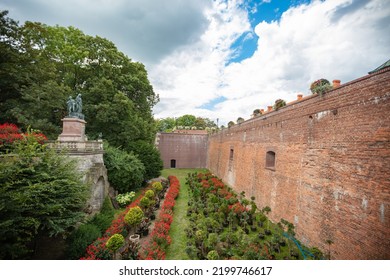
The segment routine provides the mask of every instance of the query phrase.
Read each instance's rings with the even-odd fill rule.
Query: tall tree
[[[67,115],[65,106],[67,97],[81,92],[84,100],[83,112],[88,123],[86,133],[92,138],[96,137],[101,132],[112,141],[123,144],[130,140],[144,140],[153,143],[155,130],[152,112],[152,108],[158,101],[158,96],[154,93],[143,64],[135,62],[119,51],[113,43],[101,37],[92,37],[73,27],[48,26],[44,24],[35,22],[27,22],[22,26],[8,18],[6,12],[1,12],[0,17],[1,29],[1,51],[7,55],[0,60],[0,93],[0,118],[6,121],[15,122],[24,128],[33,123],[35,127],[45,132],[51,138],[56,138],[61,130],[61,118]],[[122,102],[120,107],[123,113],[118,122],[118,102]],[[126,132],[118,134],[122,129]],[[96,115],[96,109],[101,111]],[[102,113],[103,108],[106,112]]]

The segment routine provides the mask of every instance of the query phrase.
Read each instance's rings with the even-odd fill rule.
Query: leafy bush
[[[140,206],[142,206],[144,208],[148,208],[150,206],[151,202],[149,198],[145,196],[141,198],[140,202]]]
[[[162,191],[163,190],[163,186],[162,186],[161,182],[154,182],[152,185],[152,187],[155,193],[158,193]]]
[[[0,259],[16,259],[25,258],[32,250],[29,246],[40,232],[44,231],[50,236],[66,233],[79,221],[84,217],[83,209],[85,205],[88,193],[88,187],[82,183],[82,177],[78,171],[76,162],[57,154],[56,152],[41,144],[33,134],[24,136],[23,141],[14,141],[12,154],[8,154],[0,160],[0,204],[1,208],[0,225]]]
[[[313,82],[310,87],[311,92],[314,94],[319,93],[317,94],[321,95],[327,91],[328,91],[333,88],[332,87],[329,81],[325,79],[320,79]]]
[[[127,224],[131,226],[135,226],[140,224],[144,216],[144,214],[141,208],[137,206],[132,208],[131,208],[125,216],[124,219]]]
[[[147,192],[146,190],[145,197],[146,197],[151,200],[153,199],[155,194],[152,190],[148,190]]]
[[[106,229],[110,226],[113,219],[114,214],[113,212],[111,213],[99,213],[94,216],[89,223],[92,224],[98,228],[101,233],[104,233]]]
[[[115,252],[119,249],[125,244],[125,240],[123,236],[120,234],[115,234],[111,236],[106,243],[106,247],[110,250],[114,252]]]
[[[115,212],[110,200],[111,199],[107,196],[104,201],[101,211],[94,216],[94,217],[87,223],[92,224],[98,228],[102,234],[103,234],[110,225],[114,217]]]
[[[159,150],[151,143],[144,141],[136,141],[131,144],[130,150],[141,160],[145,167],[145,179],[149,180],[150,179],[159,177],[163,168],[163,162],[162,162]]]
[[[108,178],[110,182],[119,193],[125,193],[135,189],[140,186],[143,182],[145,174],[145,168],[143,164],[134,154],[126,152],[118,148],[107,146],[105,147],[104,162],[108,171]]]
[[[69,236],[68,240],[68,246],[67,253],[68,259],[78,259],[83,256],[88,245],[96,239],[101,236],[101,232],[98,227],[92,224],[83,224]]]
[[[116,197],[117,202],[118,202],[121,207],[124,207],[131,203],[133,199],[135,196],[135,192],[133,191],[131,192],[124,193],[122,194],[118,194]]]
[[[217,251],[213,250],[211,251],[209,251],[207,255],[207,259],[210,260],[217,260],[219,259],[219,255]]]
[[[281,99],[277,99],[275,102],[274,106],[273,107],[274,110],[277,110],[285,106],[286,106],[286,104],[285,100]]]

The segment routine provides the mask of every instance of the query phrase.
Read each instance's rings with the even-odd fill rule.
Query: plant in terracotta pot
[[[313,94],[318,94],[321,96],[326,92],[332,89],[332,87],[329,81],[325,79],[320,79],[315,81],[311,84],[310,89]]]
[[[277,99],[275,102],[274,106],[273,107],[274,110],[277,110],[285,106],[286,106],[286,101],[282,99]]]
[[[119,259],[119,256],[118,251],[125,243],[124,237],[120,234],[114,234],[107,240],[106,244],[106,248],[110,250],[113,254],[115,260]]]
[[[253,112],[253,116],[260,116],[262,114],[260,109],[255,109]]]

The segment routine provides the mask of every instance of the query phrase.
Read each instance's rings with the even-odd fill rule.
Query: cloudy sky
[[[390,58],[390,6],[388,0],[330,0],[320,1],[298,0],[68,0],[0,0],[0,10],[8,10],[10,17],[22,23],[27,20],[37,21],[50,25],[73,26],[90,35],[98,35],[114,42],[118,48],[132,59],[144,63],[148,71],[150,80],[161,101],[154,108],[155,118],[175,117],[189,113],[219,121],[220,125],[241,117],[248,119],[254,110],[273,105],[276,99],[295,100],[297,93],[310,94],[309,87],[311,82],[320,78],[339,79],[344,83],[363,76]]]

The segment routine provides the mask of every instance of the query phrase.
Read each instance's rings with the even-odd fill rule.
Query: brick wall
[[[173,167],[178,168],[206,168],[208,134],[193,134],[193,132],[188,134],[178,133],[159,133],[157,136],[156,143],[161,155],[162,161],[163,159],[164,168],[169,168]],[[173,163],[176,166],[172,166]]]
[[[332,240],[331,255],[333,259],[390,259],[390,68],[379,73],[369,75],[343,85],[321,96],[313,95],[292,103],[278,111],[273,111],[212,135],[209,139],[207,166],[213,172],[238,191],[245,191],[247,196],[255,196],[259,207],[271,206],[270,218],[277,223],[282,218],[294,223],[298,239],[307,245],[318,247],[325,252],[329,252],[326,240]],[[266,168],[266,154],[269,150],[275,153],[275,168]]]

